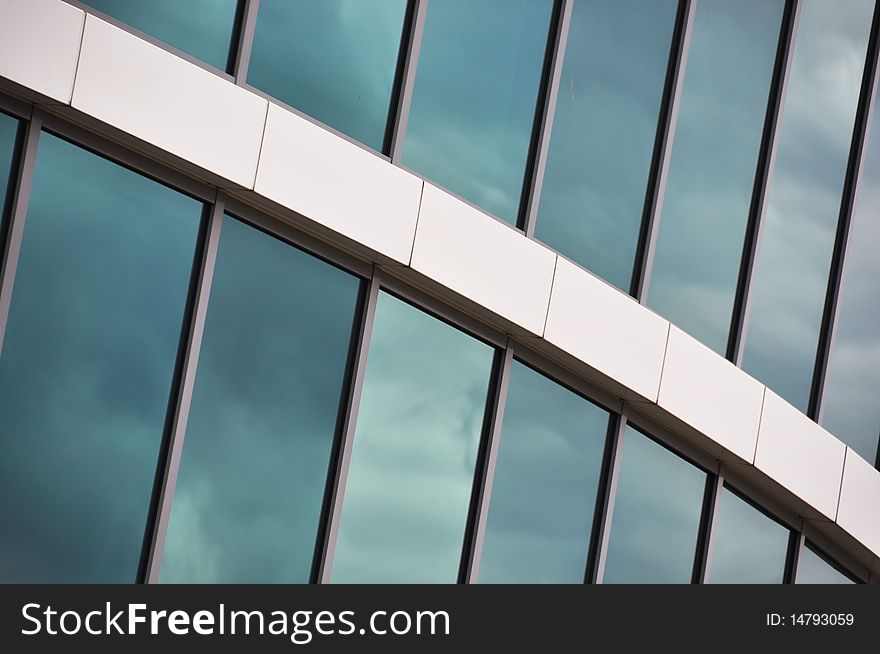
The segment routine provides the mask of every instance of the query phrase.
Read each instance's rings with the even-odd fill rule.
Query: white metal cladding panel
[[[253,188],[268,101],[226,80],[101,20],[89,15],[86,20],[82,49],[71,105],[83,112],[246,188]]]
[[[544,336],[547,341],[560,348],[651,402],[656,402],[658,393],[669,326],[668,322],[626,295],[561,257],[557,264]]]
[[[754,461],[765,386],[681,330],[673,325],[670,330],[658,401],[659,406],[679,418],[749,463]]]
[[[4,77],[64,104],[70,103],[83,29],[84,12],[58,0],[0,0],[0,76]]]
[[[755,460],[756,467],[796,495],[832,521],[836,516],[846,446],[794,407],[768,389],[765,395]]]
[[[412,268],[532,333],[538,335],[542,333],[547,312],[556,258],[553,252],[517,231],[430,184],[425,183],[412,259]]]
[[[878,556],[880,556],[880,474],[867,462],[851,449],[847,448],[837,519],[838,524]]]
[[[421,179],[350,142],[274,104],[270,104],[255,188],[256,192],[306,217],[405,265],[409,264],[423,183]]]

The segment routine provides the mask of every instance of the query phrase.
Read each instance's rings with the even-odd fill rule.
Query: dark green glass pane
[[[406,0],[262,0],[259,7],[251,59],[248,72],[248,83],[291,106],[377,150],[382,150],[406,8]]]
[[[170,392],[203,204],[46,133],[41,138],[7,329],[0,359],[0,494],[13,500],[0,504],[3,555],[0,559],[0,579],[9,582],[135,582]]]
[[[251,583],[308,582],[330,456],[335,430],[359,286],[358,279],[285,243],[227,216],[223,223],[198,370],[169,527],[161,576],[163,582]]]

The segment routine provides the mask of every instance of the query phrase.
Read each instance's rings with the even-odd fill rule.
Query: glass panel
[[[623,290],[629,290],[641,218],[677,4],[676,0],[576,0],[573,9],[535,232],[536,237]]]
[[[802,548],[798,561],[797,584],[854,584],[854,581],[817,553],[807,544]]]
[[[673,145],[649,291],[649,305],[719,353],[725,353],[766,108],[785,0],[701,0],[697,5],[675,136]]]
[[[761,243],[752,284],[751,309],[742,367],[802,411],[807,407],[839,209],[874,2],[870,0],[854,0],[844,3],[833,0],[805,0],[802,5],[788,88],[779,129],[775,169],[771,181]]]
[[[6,582],[135,582],[170,392],[203,204],[48,134],[42,134],[6,335],[0,360],[0,429],[4,450],[0,462],[0,496],[16,499],[0,504],[3,555],[0,559],[0,579]]]
[[[161,578],[162,582],[257,583],[308,582],[343,383],[359,286],[358,279],[230,217],[225,216],[222,231],[193,400],[174,499]]]
[[[221,70],[227,71],[228,63],[235,27],[237,0],[81,0],[85,4],[201,60]]]
[[[625,433],[603,583],[690,583],[693,567],[707,474],[651,439],[628,427]]]
[[[609,413],[517,361],[513,361],[511,375],[478,579],[485,583],[583,583],[597,489],[609,419]]]
[[[402,161],[407,166],[508,222],[516,223],[548,35],[553,2],[549,0],[436,0],[429,3]]]
[[[790,530],[769,517],[725,487],[720,494],[718,511],[712,531],[712,559],[707,583],[723,583],[730,584],[753,583],[778,584],[783,582],[790,534]]]
[[[822,424],[872,464],[877,460],[880,426],[880,360],[880,293],[880,259],[877,255],[877,248],[880,243],[880,125],[875,108],[860,179],[858,194],[852,220],[845,262],[845,272],[839,298],[839,313],[833,336],[833,341],[822,404]]]
[[[384,0],[380,2],[365,2],[361,0],[261,0],[248,75],[248,83],[332,127],[377,150],[382,149],[407,0]]]
[[[457,577],[494,352],[491,347],[386,293],[380,293],[351,457],[332,575],[334,582],[454,583]]]
[[[19,121],[5,114],[0,113],[0,235],[4,234],[2,229],[14,181],[11,176]]]

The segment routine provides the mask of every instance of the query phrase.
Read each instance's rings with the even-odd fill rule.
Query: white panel
[[[837,520],[839,525],[880,557],[880,473],[851,449],[847,449]]]
[[[668,322],[626,295],[561,257],[557,265],[544,337],[548,341],[566,351],[600,372],[652,402],[657,399],[669,326]]]
[[[835,519],[846,446],[794,407],[768,389],[765,395],[755,460],[755,466],[831,520]]]
[[[556,258],[556,254],[517,231],[426,182],[422,201],[411,267],[445,286],[537,335],[542,333],[546,316]]]
[[[74,107],[134,136],[246,188],[253,188],[268,101],[226,80],[101,20],[88,15],[72,102]]]
[[[409,264],[422,187],[422,179],[288,111],[270,103],[265,136],[255,188],[256,192],[403,264]]]
[[[764,394],[764,386],[728,361],[673,325],[670,331],[658,401],[659,405],[749,463],[753,463]]]
[[[71,98],[83,29],[84,12],[58,0],[0,0],[0,75],[62,103],[68,104]]]

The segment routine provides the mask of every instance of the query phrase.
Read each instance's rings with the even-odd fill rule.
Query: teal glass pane
[[[83,0],[83,3],[138,30],[166,43],[219,69],[227,72],[235,27],[238,0]]]
[[[15,181],[12,177],[12,167],[19,125],[19,121],[5,114],[0,113],[0,236],[3,232],[3,223],[6,217],[6,212],[9,208],[9,202]]]
[[[797,584],[855,584],[853,580],[830,562],[822,555],[818,554],[808,543],[801,550],[798,560]]]
[[[880,242],[880,128],[875,120],[869,132],[850,231],[845,261],[845,268],[839,299],[838,316],[834,331],[822,403],[821,424],[872,464],[877,460],[880,431],[880,345],[880,260],[877,253]]]
[[[377,150],[382,150],[406,8],[406,0],[297,0],[262,0],[259,7],[251,59],[248,72],[248,83],[291,106]]]
[[[379,295],[346,487],[331,580],[343,583],[455,583],[458,572],[494,352],[492,347],[384,292]]]
[[[0,504],[1,579],[5,582],[135,582],[172,383],[203,204],[49,134],[43,133],[40,141],[6,334],[0,361],[0,494],[12,500]]]
[[[677,0],[575,0],[561,77],[534,236],[621,289],[629,291],[642,214],[676,12]]]
[[[711,539],[712,556],[707,583],[741,584],[748,583],[778,584],[783,582],[790,534],[790,530],[769,517],[725,487],[722,490],[712,531]]]
[[[513,361],[479,571],[480,583],[583,583],[599,478],[610,414],[583,398],[518,362]]]
[[[807,408],[843,187],[874,5],[872,0],[805,0],[802,4],[787,91],[777,135],[776,162],[768,192],[762,239],[752,280],[751,305],[742,367],[800,410]]]
[[[648,298],[650,306],[720,354],[726,350],[744,239],[785,0],[701,0],[697,5],[657,239]]]
[[[433,0],[428,7],[402,160],[403,164],[509,223],[516,224],[548,36],[553,2],[548,0]]]
[[[332,443],[334,439],[360,280],[312,256],[227,216],[223,223],[192,404],[171,515],[161,576],[162,582],[251,583],[303,583],[309,580]]]
[[[690,583],[692,575],[707,474],[641,433],[628,427],[623,440],[618,482],[603,583]]]

